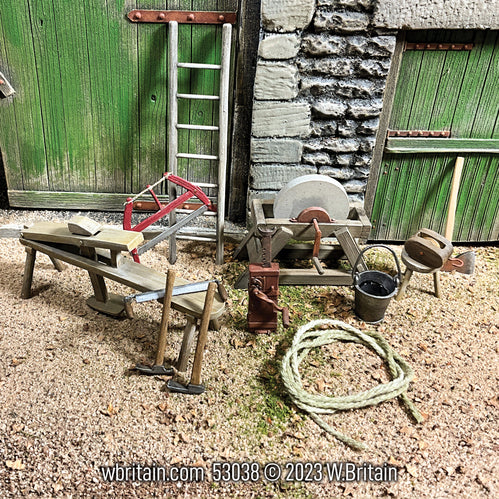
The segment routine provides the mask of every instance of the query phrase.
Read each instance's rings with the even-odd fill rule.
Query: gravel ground
[[[0,239],[0,461],[0,496],[5,497],[33,496],[52,497],[95,497],[111,494],[122,497],[397,497],[405,498],[466,497],[497,497],[499,493],[498,369],[499,297],[499,247],[478,247],[475,275],[442,274],[442,300],[432,296],[432,277],[419,274],[412,277],[405,299],[391,302],[383,323],[370,327],[354,317],[352,289],[336,287],[282,288],[281,302],[290,306],[292,326],[270,335],[253,335],[245,332],[246,292],[230,287],[247,264],[231,260],[232,247],[228,245],[226,262],[221,268],[214,265],[214,246],[182,241],[176,273],[190,280],[220,277],[229,288],[230,298],[220,331],[210,331],[203,368],[204,395],[194,396],[167,393],[164,377],[141,377],[129,369],[138,362],[153,361],[161,311],[159,303],[136,304],[134,320],[108,318],[86,307],[85,300],[92,293],[87,273],[71,266],[59,274],[44,254],[38,257],[33,280],[34,297],[20,300],[25,250],[16,239]],[[280,362],[298,326],[320,318],[336,318],[364,330],[377,330],[412,367],[416,376],[408,394],[425,417],[423,424],[416,424],[396,399],[363,410],[347,411],[324,417],[332,426],[368,445],[365,451],[354,451],[329,436],[291,402],[279,377]],[[337,343],[309,353],[301,373],[310,392],[339,395],[358,392],[390,379],[380,358],[359,345]],[[397,471],[397,482],[347,482],[327,479],[327,472],[333,462],[390,466]],[[198,482],[139,482],[138,478],[152,478],[137,466],[175,468],[186,476],[198,468],[206,471],[205,479]],[[210,470],[215,462],[253,463],[247,483],[226,483],[214,481]],[[67,219],[75,213],[0,211],[0,225],[44,219]],[[172,316],[166,358],[172,361],[179,352],[183,317],[175,312]],[[144,264],[164,271],[168,267],[165,243],[142,256]],[[280,464],[283,478],[274,483],[262,478],[266,465],[273,462]],[[119,479],[128,465],[129,480],[105,481],[99,467],[113,465]],[[303,480],[320,478],[316,465],[285,465],[289,463],[320,463],[325,478],[319,482]],[[110,282],[110,291],[128,295],[131,290]],[[116,223],[115,215],[92,214],[105,223]],[[247,469],[235,463],[233,473]]]

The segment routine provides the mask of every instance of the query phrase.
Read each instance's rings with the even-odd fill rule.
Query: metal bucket
[[[355,314],[362,320],[368,323],[374,324],[382,321],[391,298],[397,293],[398,287],[401,281],[401,271],[399,262],[396,255],[392,249],[384,245],[378,244],[366,247],[360,253],[352,270],[353,283],[355,291]],[[394,257],[397,267],[398,275],[393,277],[384,272],[373,270],[364,271],[360,273],[356,270],[362,256],[366,251],[375,247],[381,247],[390,251]]]

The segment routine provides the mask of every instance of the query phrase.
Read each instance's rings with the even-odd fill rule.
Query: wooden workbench
[[[61,261],[78,267],[88,271],[95,294],[87,300],[87,304],[98,311],[115,316],[120,315],[124,310],[123,296],[108,293],[105,278],[118,282],[140,292],[165,289],[166,275],[123,256],[121,252],[129,252],[143,241],[142,233],[117,229],[104,229],[94,236],[84,236],[72,234],[65,224],[50,222],[40,222],[23,231],[19,240],[26,248],[26,260],[21,297],[25,299],[31,297],[31,288],[37,251],[46,254],[55,262]],[[197,324],[203,313],[206,291],[186,295],[174,296],[172,300],[172,308],[185,314],[187,318],[184,334],[184,338],[177,366],[178,370],[184,370],[187,364],[188,356]],[[225,310],[224,299],[216,292],[210,318],[213,328],[219,328],[218,319]],[[175,277],[175,286],[189,284],[187,280]]]

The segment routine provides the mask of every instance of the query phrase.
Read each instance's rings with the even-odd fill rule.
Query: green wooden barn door
[[[449,138],[415,137],[389,137],[386,142],[371,217],[374,228],[372,234],[373,239],[392,240],[405,240],[422,227],[430,228],[440,233],[444,232],[453,166],[457,156],[465,156],[465,163],[459,191],[454,237],[454,241],[489,241],[499,239],[499,37],[497,31],[468,32],[414,32],[408,33],[406,42],[411,43],[403,55],[389,125],[390,134],[402,131],[450,131]],[[425,43],[450,43],[473,44],[471,50],[461,50],[423,49],[414,46],[414,42]]]
[[[0,99],[0,148],[5,168],[10,206],[58,208],[121,209],[125,194],[136,192],[158,179],[167,168],[168,45],[167,24],[132,24],[125,16],[134,9],[237,11],[237,1],[178,0],[174,2],[155,0],[134,1],[130,0],[54,0],[49,2],[34,0],[4,0],[0,9],[0,68],[17,91],[14,96]],[[179,25],[180,61],[215,63],[220,61],[221,25]],[[184,69],[179,75],[179,91],[187,93],[217,93],[218,71],[199,73]],[[179,122],[211,125],[218,120],[217,107],[211,102],[185,102],[180,106]],[[179,137],[183,151],[201,154],[216,154],[218,138],[215,134],[190,131]],[[214,183],[216,165],[186,159],[179,166],[179,174],[193,181]]]

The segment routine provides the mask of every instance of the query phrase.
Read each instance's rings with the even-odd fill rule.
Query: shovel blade
[[[476,255],[474,251],[468,251],[458,255],[454,258],[448,260],[440,270],[444,272],[451,272],[455,270],[457,272],[470,275],[474,273],[475,267],[475,263]],[[459,265],[453,264],[453,260],[459,260]]]

